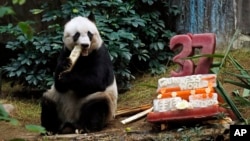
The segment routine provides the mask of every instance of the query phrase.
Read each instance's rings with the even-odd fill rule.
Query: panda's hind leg
[[[58,132],[59,128],[60,128],[61,122],[58,117],[56,106],[56,103],[53,101],[45,97],[42,97],[41,104],[41,125],[45,128],[48,133],[50,133],[54,134]]]
[[[81,127],[87,132],[99,131],[103,129],[106,126],[109,119],[110,113],[109,105],[108,101],[109,102],[107,98],[101,98],[99,99],[94,99],[90,101],[89,101],[83,105],[82,106],[81,110],[80,123]]]

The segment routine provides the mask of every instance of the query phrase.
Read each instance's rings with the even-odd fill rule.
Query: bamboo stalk
[[[139,113],[128,118],[121,121],[121,123],[126,124],[131,122],[142,117],[146,115],[153,110],[153,107],[151,107],[151,108]]]
[[[77,59],[80,57],[82,50],[81,46],[78,45],[74,46],[74,47],[70,54],[69,58],[71,61],[71,66],[68,67],[70,68],[68,68],[59,74],[59,78],[61,78],[62,74],[70,72],[73,68],[76,63]]]
[[[121,109],[116,112],[116,116],[120,116],[129,115],[135,113],[137,113],[148,109],[153,106],[148,104],[147,105],[143,105],[139,107],[127,108]]]
[[[77,45],[76,45],[71,52],[71,53],[69,57],[71,59],[72,65],[66,70],[63,72],[67,72],[71,71],[75,64],[77,60],[81,54],[82,49],[81,46]]]

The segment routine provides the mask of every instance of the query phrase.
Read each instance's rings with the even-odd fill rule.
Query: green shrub
[[[105,43],[110,52],[110,56],[113,62],[119,87],[120,88],[129,88],[130,81],[135,78],[131,71],[133,67],[136,70],[149,71],[153,74],[163,73],[166,69],[166,61],[171,58],[172,54],[168,49],[168,42],[170,37],[175,34],[169,29],[170,20],[174,21],[173,17],[180,12],[176,6],[170,6],[168,2],[160,0],[130,0],[126,1],[118,0],[106,0],[102,1],[96,0],[68,0],[56,6],[53,1],[45,2],[42,4],[40,9],[33,9],[30,11],[34,14],[42,14],[42,20],[34,22],[42,22],[45,30],[37,32],[37,30],[33,36],[28,36],[24,34],[21,26],[14,26],[10,24],[6,26],[0,26],[0,33],[8,33],[14,35],[17,39],[8,42],[6,47],[18,52],[17,57],[12,59],[8,65],[3,67],[8,77],[16,78],[28,86],[34,87],[45,88],[49,86],[53,83],[52,77],[58,53],[63,44],[61,40],[62,38],[63,25],[71,18],[78,15],[84,16],[95,15],[96,24]],[[141,66],[144,68],[141,69],[136,66]],[[36,26],[30,23],[31,27]],[[26,27],[25,29],[30,29]]]

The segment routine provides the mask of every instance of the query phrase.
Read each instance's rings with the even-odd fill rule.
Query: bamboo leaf
[[[234,80],[225,79],[224,81],[225,83],[229,83],[243,88],[249,88],[249,85],[247,85],[243,83],[234,81]]]
[[[246,121],[243,117],[234,103],[228,95],[222,86],[222,83],[221,85],[220,81],[217,80],[217,85],[216,90],[228,104],[232,110],[233,112],[236,116],[241,122],[245,122]]]
[[[229,58],[232,62],[235,67],[239,70],[244,70],[244,68],[240,65],[236,59],[235,59],[230,55],[228,56]]]
[[[235,98],[236,100],[240,102],[240,104],[246,106],[250,106],[250,101],[244,97],[237,95]]]
[[[239,77],[237,77],[237,78],[248,87],[245,88],[250,88],[250,84],[245,80]]]
[[[229,57],[229,58],[233,64],[240,72],[240,73],[246,77],[250,77],[250,76],[246,70],[243,68],[245,67],[243,67],[239,64],[237,60],[230,56]],[[247,79],[247,80],[250,85],[250,79]]]
[[[210,69],[211,71],[212,72],[215,74],[218,74],[219,72],[219,67],[213,67]]]
[[[215,62],[213,62],[211,66],[212,67],[219,67],[221,63],[222,62],[217,61]]]
[[[30,12],[35,15],[38,14],[42,13],[44,10],[42,9],[31,9]]]
[[[185,59],[194,59],[203,57],[214,58],[222,58],[225,56],[221,54],[198,54],[200,55],[196,55],[188,57],[182,58]]]
[[[223,72],[226,74],[230,74],[228,75],[234,76],[238,78],[241,78],[250,79],[250,75],[245,75],[237,74],[229,72]]]
[[[231,40],[230,39],[230,43],[226,50],[226,52],[224,58],[222,60],[221,64],[219,68],[221,69],[225,62],[226,58],[227,58],[230,51],[232,47],[234,42],[238,36],[238,35],[240,32],[241,31],[237,29],[234,34]]]

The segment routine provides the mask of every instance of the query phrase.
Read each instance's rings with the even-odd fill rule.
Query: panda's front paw
[[[59,80],[63,82],[66,80],[67,80],[67,76],[69,76],[69,72],[68,71],[64,71],[60,73],[58,77]]]
[[[67,70],[72,66],[72,62],[70,58],[66,58],[62,63],[62,71],[63,69],[62,73],[63,72]]]
[[[67,75],[68,77],[70,70],[71,65],[72,67],[72,62],[70,58],[66,58],[62,63],[62,70],[58,77],[58,79],[63,81],[66,77],[67,79]]]

